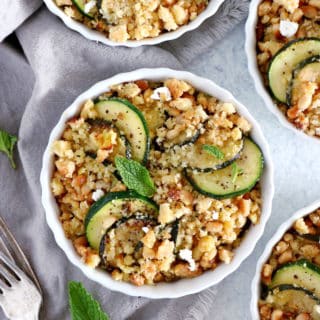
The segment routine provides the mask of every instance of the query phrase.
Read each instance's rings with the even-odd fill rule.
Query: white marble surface
[[[195,63],[187,69],[192,72],[208,78],[232,92],[237,99],[245,105],[260,124],[269,143],[275,167],[275,184],[276,188],[272,214],[263,236],[252,255],[244,262],[238,270],[217,286],[215,299],[212,303],[214,311],[208,320],[244,320],[251,319],[249,308],[251,295],[250,288],[252,279],[254,275],[257,261],[264,249],[265,245],[274,233],[280,224],[284,221],[298,209],[307,205],[320,197],[320,144],[315,144],[302,137],[298,137],[294,132],[281,126],[277,119],[267,109],[262,100],[255,91],[253,82],[247,70],[247,61],[244,49],[245,36],[244,31],[244,22],[238,26],[222,41],[217,45],[215,50],[206,54],[199,63]]]

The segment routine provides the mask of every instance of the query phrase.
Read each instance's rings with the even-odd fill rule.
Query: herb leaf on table
[[[70,281],[68,286],[69,292],[69,303],[71,315],[72,320],[109,320],[109,318],[102,310],[100,305],[84,287],[80,282]]]
[[[2,152],[6,154],[9,159],[10,162],[13,169],[14,168],[15,170],[16,166],[13,157],[13,153],[14,147],[18,139],[16,136],[11,135],[5,131],[1,129],[0,130],[0,152]]]

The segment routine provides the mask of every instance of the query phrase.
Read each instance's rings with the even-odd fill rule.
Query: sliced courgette
[[[157,220],[147,215],[138,213],[130,216],[122,218],[112,224],[106,231],[100,242],[99,249],[99,254],[103,262],[104,266],[108,268],[110,266],[119,267],[119,265],[116,261],[119,256],[125,257],[128,254],[137,259],[131,264],[134,265],[141,256],[141,249],[144,245],[141,241],[145,234],[143,230],[144,227],[151,228],[157,224]]]
[[[300,238],[300,239],[309,241],[316,242],[319,246],[320,240],[320,234],[301,234],[303,235],[298,234],[298,238]]]
[[[283,311],[297,313],[310,313],[314,312],[316,306],[320,306],[320,299],[313,294],[312,292],[307,290],[302,287],[296,286],[289,284],[283,284],[269,290],[269,293],[266,300],[269,303],[274,307],[279,309]]]
[[[92,205],[85,219],[85,223],[86,235],[91,248],[98,249],[102,237],[110,226],[119,219],[130,215],[137,212],[141,212],[146,215],[157,216],[158,210],[158,205],[148,198],[142,196],[133,191],[125,191],[121,192],[112,192],[103,197]]]
[[[94,118],[88,118],[85,120],[90,126],[90,133],[93,132],[100,133],[104,130],[114,130],[117,134],[117,143],[113,151],[109,156],[106,162],[107,164],[114,162],[114,158],[118,155],[123,156],[131,160],[132,154],[132,150],[130,143],[125,135],[121,134],[117,127],[116,127],[109,121],[102,119],[98,118],[92,119]],[[94,159],[97,157],[96,152],[91,150],[86,152],[87,155]]]
[[[320,57],[318,54],[317,56],[313,56],[307,59],[300,62],[293,72],[292,79],[289,85],[287,95],[287,105],[295,105],[300,96],[301,92],[301,84],[308,82],[313,82],[320,83]]]
[[[281,285],[291,285],[303,288],[313,293],[315,296],[320,297],[320,268],[316,265],[305,259],[302,259],[297,261],[288,263],[280,267],[275,273],[272,279],[270,287],[272,289]]]
[[[244,143],[244,147],[239,159],[234,162],[237,168],[242,171],[234,182],[233,172],[234,168],[233,164],[225,168],[211,172],[199,172],[188,170],[184,171],[187,179],[196,190],[200,193],[213,198],[218,199],[231,198],[245,193],[251,190],[256,184],[260,178],[263,170],[263,155],[259,147],[249,138],[245,138]]]
[[[320,54],[320,39],[316,38],[304,38],[302,39],[294,40],[290,42],[278,51],[271,61],[269,67],[268,72],[268,76],[269,86],[272,93],[274,97],[278,100],[283,103],[287,103],[287,93],[290,82],[292,78],[292,74],[294,70],[301,61],[305,60],[310,57]]]
[[[139,110],[127,100],[116,98],[109,98],[111,99],[101,101],[95,104],[95,108],[100,116],[98,117],[111,122],[125,135],[131,146],[132,158],[137,161],[144,163],[147,161],[150,147],[150,139],[148,127],[145,119],[140,110]]]
[[[204,144],[198,140],[194,143],[189,144],[181,147],[176,147],[172,150],[173,156],[178,155],[182,159],[182,163],[178,164],[191,170],[206,172],[210,172],[215,170],[224,168],[231,164],[234,161],[239,158],[244,145],[244,139],[236,140],[231,139],[226,141],[223,146],[219,147],[219,150],[223,153],[223,157],[220,158],[213,155],[204,150]]]
[[[85,6],[88,1],[84,0],[72,0],[73,3],[81,14],[85,16],[90,19],[93,19],[94,18],[93,15],[92,15],[88,12],[86,12],[85,7]]]

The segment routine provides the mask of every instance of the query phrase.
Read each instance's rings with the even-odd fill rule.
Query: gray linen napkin
[[[44,212],[40,202],[40,191],[39,179],[42,155],[50,132],[65,108],[83,91],[96,82],[118,73],[132,70],[142,67],[170,67],[183,70],[185,61],[195,58],[216,41],[220,32],[226,29],[218,23],[217,32],[211,29],[211,24],[215,25],[215,20],[211,19],[202,27],[202,31],[188,34],[180,40],[158,47],[146,47],[133,49],[123,48],[112,48],[86,40],[79,34],[67,29],[59,19],[48,12],[46,7],[37,12],[16,31],[30,66],[17,54],[3,45],[0,46],[0,127],[19,133],[18,156],[18,171],[11,170],[4,156],[0,154],[0,213],[5,219],[18,239],[30,260],[41,282],[44,293],[44,305],[41,318],[47,320],[59,320],[68,319],[67,282],[71,280],[81,281],[101,302],[110,315],[112,320],[123,319],[141,320],[146,319],[162,320],[167,319],[212,319],[213,303],[216,289],[212,288],[201,293],[175,300],[150,301],[144,298],[134,298],[112,292],[85,278],[83,274],[68,261],[62,250],[58,248],[45,221]],[[234,24],[242,18],[249,1],[228,0],[220,11],[216,21]],[[202,36],[204,40],[201,47],[197,44]]]
[[[41,0],[1,0],[0,7],[0,42],[8,35],[11,33],[32,14],[41,6],[42,2]]]

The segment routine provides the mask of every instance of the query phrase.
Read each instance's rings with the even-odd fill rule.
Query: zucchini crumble
[[[306,216],[297,220],[291,228],[286,232],[282,238],[273,249],[271,255],[268,260],[263,266],[261,273],[261,295],[259,303],[260,320],[320,320],[320,213],[320,209],[318,209]]]
[[[257,62],[265,83],[280,110],[293,125],[308,135],[320,138],[320,15],[320,0],[263,0],[258,8],[258,22],[256,30],[257,40]]]
[[[86,101],[82,107],[79,115],[68,121],[60,140],[55,141],[52,147],[55,158],[51,187],[60,210],[60,220],[66,235],[73,243],[74,247],[85,263],[93,268],[100,267],[111,273],[113,279],[131,282],[138,286],[198,276],[207,270],[213,270],[221,263],[229,264],[248,229],[259,222],[261,211],[261,193],[259,181],[263,171],[263,156],[259,147],[250,137],[251,125],[245,118],[238,114],[233,103],[224,102],[197,90],[185,81],[168,79],[162,82],[155,82],[142,80],[114,85],[106,92],[93,100]]]
[[[124,42],[128,40],[140,40],[148,38],[154,38],[163,33],[173,31],[184,25],[194,20],[208,5],[208,0],[140,0],[136,1],[130,0],[55,0],[57,6],[64,11],[66,15],[84,24],[88,27],[103,33],[106,37],[115,42]]]

